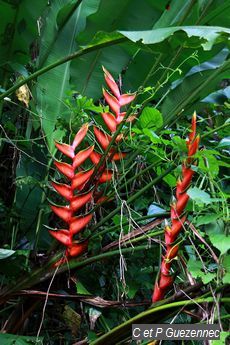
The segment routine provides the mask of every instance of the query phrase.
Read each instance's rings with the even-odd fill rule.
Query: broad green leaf
[[[224,64],[214,70],[208,70],[196,73],[192,75],[185,78],[181,84],[168,93],[167,97],[163,103],[161,107],[162,115],[168,124],[174,117],[174,121],[178,120],[176,116],[187,109],[187,113],[190,114],[197,108],[196,105],[206,96],[217,88],[220,81],[226,77],[226,79],[229,75],[229,70],[230,62],[228,59]]]
[[[218,219],[221,216],[217,214],[206,214],[208,215],[200,216],[196,219],[196,226],[204,225],[205,224],[209,224],[209,223],[214,221]]]
[[[204,284],[208,284],[211,281],[216,277],[216,273],[204,272],[204,268],[202,263],[200,261],[196,261],[190,258],[187,264],[187,267],[189,271],[195,279],[200,278],[201,278]]]
[[[174,188],[176,185],[177,180],[174,175],[170,174],[166,175],[163,179],[171,188]]]
[[[187,193],[192,200],[199,204],[210,204],[212,201],[210,195],[206,192],[196,187],[193,187],[188,189]]]
[[[211,223],[210,223],[205,226],[205,230],[213,246],[219,250],[222,255],[226,253],[230,248],[230,236],[227,236],[224,231],[224,225],[223,221],[219,220],[218,221]]]
[[[189,2],[185,4],[183,0],[179,0],[173,3],[170,11],[165,10],[166,2],[156,3],[155,1],[143,0],[141,6],[138,0],[119,0],[115,2],[102,0],[97,12],[88,17],[85,29],[77,38],[78,44],[91,47],[99,42],[112,42],[111,31],[118,30],[122,27],[125,30],[140,30],[151,29],[156,25],[157,27],[177,24],[184,16],[189,5]],[[88,54],[82,59],[76,59],[71,65],[71,73],[73,76],[72,83],[76,85],[76,88],[79,92],[98,99],[101,95],[101,86],[103,83],[103,77],[100,72],[101,70],[101,65],[105,65],[116,78],[123,68],[125,73],[123,79],[123,91],[135,91],[143,82],[145,78],[144,75],[148,73],[151,69],[148,64],[145,57],[140,62],[140,68],[136,62],[136,55],[139,56],[139,48],[133,44],[128,43],[128,42],[112,50],[107,48],[95,53]],[[149,60],[151,67],[155,61],[155,57],[150,53]],[[137,84],[133,81],[142,76],[140,83]],[[107,20],[113,13],[113,20]],[[124,36],[114,36],[114,39],[120,37]],[[99,31],[107,31],[103,33]],[[145,59],[145,64],[142,63]],[[95,38],[95,32],[97,33]]]
[[[218,154],[216,151],[216,153],[206,149],[205,149],[198,152],[197,156],[202,158],[199,160],[199,164],[198,166],[202,171],[211,175],[215,178],[218,175],[219,171],[219,166],[221,163],[221,162],[217,157],[216,155]]]
[[[0,248],[0,259],[4,259],[14,254],[15,252],[16,251],[12,250]]]
[[[192,275],[195,279],[196,278],[200,277],[203,273],[204,272],[201,272],[202,267],[203,267],[201,262],[200,261],[196,261],[190,258],[187,264],[187,269],[188,267],[189,273],[190,271]]]
[[[68,0],[56,0],[51,2],[44,26],[42,31],[41,38],[40,52],[38,64],[39,68],[44,67],[56,61],[64,56],[67,56],[77,50],[76,37],[79,32],[83,30],[86,22],[86,17],[95,11],[98,5],[94,0],[88,0],[84,1],[77,7],[70,6]],[[49,71],[38,78],[38,82],[36,87],[37,93],[37,109],[42,118],[42,127],[47,139],[49,149],[54,152],[53,134],[57,119],[65,116],[67,108],[64,105],[64,101],[70,88],[70,61]]]
[[[129,56],[125,50],[124,50],[121,45],[117,46],[107,47],[88,54],[84,59],[77,59],[71,62],[71,82],[74,86],[74,89],[80,93],[81,95],[85,95],[89,97],[93,97],[95,100],[102,97],[102,88],[105,84],[104,78],[102,70],[102,65],[111,72],[115,79],[117,75],[121,72],[122,68],[127,64],[129,60]],[[94,42],[103,43],[107,39],[117,39],[117,35],[107,35],[101,34],[94,39],[100,39]]]
[[[142,0],[141,7],[139,0],[117,0],[115,1],[101,0],[100,5],[97,12],[88,17],[85,29],[79,36],[78,41],[80,44],[88,42],[92,39],[96,32],[101,31],[111,32],[123,28],[126,30],[143,30],[152,28],[153,23],[157,21],[160,17],[163,11],[155,8],[154,2],[146,0]]]
[[[160,111],[152,107],[145,107],[140,116],[139,121],[140,119],[140,124],[143,130],[145,128],[150,128],[155,129],[159,128],[163,126],[163,120]]]
[[[140,42],[146,45],[150,45],[158,43],[163,41],[173,35],[178,33],[178,32],[182,31],[186,34],[188,38],[195,37],[198,39],[196,44],[201,44],[205,50],[210,50],[214,44],[222,40],[227,40],[230,34],[230,29],[223,27],[188,26],[179,26],[177,27],[171,27],[142,31],[118,31],[123,35],[129,39],[134,42]],[[186,45],[190,44],[186,39]],[[185,41],[184,37],[182,41]],[[192,44],[194,45],[194,40]]]
[[[203,18],[201,18],[200,22],[203,26],[204,24],[212,26],[213,25],[218,25],[221,23],[222,26],[228,28],[230,27],[230,5],[229,1],[220,1],[214,0],[216,1],[209,2],[209,5],[208,10]],[[204,3],[206,2],[205,7],[208,1],[206,0],[201,1]]]
[[[209,273],[203,273],[201,276],[201,278],[204,284],[208,284],[209,283],[214,279],[215,279],[216,275],[217,274],[213,273],[207,272]]]
[[[130,299],[133,299],[135,296],[136,292],[140,289],[140,285],[134,281],[132,281],[131,283],[130,281],[129,288],[127,294]]]

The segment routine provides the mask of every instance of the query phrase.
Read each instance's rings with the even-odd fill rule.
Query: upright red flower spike
[[[76,195],[76,193],[82,185],[84,185],[93,173],[93,169],[86,172],[81,171],[77,172],[76,170],[90,155],[93,151],[94,147],[92,146],[75,154],[75,150],[86,136],[88,129],[88,124],[81,127],[74,139],[72,145],[69,145],[61,143],[54,143],[60,152],[72,160],[71,164],[55,161],[54,163],[59,172],[65,176],[70,182],[70,184],[60,184],[56,182],[52,182],[52,185],[57,192],[69,202],[69,204],[65,206],[57,206],[51,205],[51,208],[54,213],[66,223],[66,229],[55,230],[49,230],[49,232],[52,236],[66,247],[66,257],[72,257],[77,255],[82,252],[86,245],[82,243],[80,244],[75,243],[74,239],[74,235],[80,232],[90,221],[92,217],[92,214],[76,217],[75,213],[89,202],[92,197],[92,192],[84,193],[86,194]],[[56,265],[64,262],[66,260],[60,260]]]
[[[115,120],[118,125],[123,119],[126,113],[125,112],[121,112],[121,107],[122,107],[129,104],[135,99],[136,95],[136,93],[130,94],[121,94],[119,89],[115,81],[109,72],[103,67],[101,68],[103,68],[105,80],[108,86],[112,93],[112,94],[108,91],[104,89],[103,88],[103,93],[104,97],[110,108],[115,114]],[[111,120],[111,115],[107,115],[108,120],[110,118]],[[109,127],[108,125],[108,129],[111,130]],[[105,115],[104,118],[107,114],[103,114]],[[105,122],[107,125],[106,121]]]
[[[194,172],[191,168],[191,164],[196,164],[193,156],[197,152],[200,138],[198,134],[196,137],[196,113],[193,113],[191,131],[189,134],[189,137],[186,143],[188,151],[186,160],[182,164],[182,178],[178,180],[176,188],[176,199],[172,202],[171,207],[171,228],[169,225],[165,226],[165,236],[166,252],[162,259],[161,268],[160,267],[159,279],[157,279],[152,296],[152,303],[163,299],[167,291],[171,286],[174,280],[170,272],[172,263],[177,255],[179,247],[175,242],[178,236],[182,230],[186,217],[183,213],[187,204],[189,197],[186,191],[190,185]]]
[[[102,66],[104,73],[105,81],[111,92],[103,88],[103,94],[106,101],[109,106],[111,112],[102,113],[101,115],[103,120],[109,131],[113,134],[117,130],[117,126],[122,122],[127,112],[123,112],[121,108],[124,106],[129,104],[135,99],[136,95],[135,93],[129,94],[121,94],[119,88],[111,74]],[[106,150],[111,140],[111,136],[105,133],[101,130],[94,126],[94,133],[98,142],[104,150]],[[119,160],[125,157],[125,154],[119,154],[112,150],[111,149],[110,154],[112,160]],[[99,159],[99,154],[94,152],[90,157],[95,164],[99,162],[100,158]],[[123,138],[122,134],[116,137],[116,142],[121,141]]]
[[[99,162],[102,155],[94,151],[94,146],[90,146],[85,149],[75,152],[75,151],[87,135],[88,128],[88,124],[84,124],[76,134],[71,145],[63,143],[55,142],[55,145],[60,152],[71,160],[71,163],[59,161],[53,161],[57,169],[67,179],[68,183],[58,183],[54,181],[51,182],[53,188],[69,203],[64,206],[51,205],[52,210],[66,225],[61,229],[57,229],[49,230],[49,234],[66,247],[66,257],[58,261],[55,266],[62,264],[71,258],[81,255],[87,248],[88,242],[84,241],[79,243],[74,239],[75,235],[82,231],[88,225],[92,218],[92,212],[85,215],[78,214],[81,209],[88,203],[93,201],[99,203],[107,199],[102,190],[97,191],[98,185],[110,182],[113,176],[113,171],[107,168],[106,164],[100,167],[98,175],[91,180],[96,166]],[[111,135],[104,132],[94,126],[94,133],[97,144],[105,151],[111,141],[113,133],[116,131],[118,125],[124,118],[126,112],[121,112],[121,107],[128,104],[135,98],[135,94],[121,94],[119,88],[110,73],[104,67],[103,69],[106,82],[111,91],[110,94],[107,90],[103,90],[104,97],[110,108],[115,114],[109,112],[100,114]],[[114,146],[107,155],[110,160],[119,160],[125,157],[125,153],[118,153]],[[83,164],[89,157],[94,166],[87,170],[84,169]],[[115,145],[123,139],[122,135],[116,137]],[[88,186],[91,181],[92,183]]]

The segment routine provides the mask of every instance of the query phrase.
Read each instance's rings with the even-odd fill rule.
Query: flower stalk
[[[194,172],[190,166],[195,164],[195,160],[194,156],[198,150],[200,138],[196,133],[196,113],[194,113],[192,119],[191,131],[186,142],[187,148],[187,156],[182,165],[182,177],[177,181],[176,190],[176,196],[171,203],[171,226],[166,222],[164,231],[165,239],[166,251],[162,259],[159,275],[156,282],[152,296],[152,302],[155,302],[164,299],[165,294],[171,286],[174,280],[171,270],[172,265],[177,256],[179,248],[179,244],[177,240],[179,235],[183,229],[186,216],[184,213],[189,197],[186,191],[189,188]]]

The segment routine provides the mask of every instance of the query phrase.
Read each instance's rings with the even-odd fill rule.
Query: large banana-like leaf
[[[212,92],[219,89],[221,80],[230,78],[230,59],[223,64],[219,67],[215,69],[209,69],[205,71],[200,71],[189,76],[184,79],[181,84],[171,91],[163,103],[161,109],[163,116],[165,120],[165,123],[169,123],[173,120],[175,121],[178,115],[185,111],[191,116],[191,112],[197,109],[197,104],[208,95]]]
[[[64,56],[67,56],[77,50],[76,36],[85,26],[86,17],[97,9],[98,3],[93,0],[87,0],[82,2],[78,1],[78,6],[73,10],[73,6],[66,0],[57,0],[52,1],[48,12],[41,37],[39,67],[43,67],[50,64]],[[70,61],[51,70],[44,75],[40,76],[36,85],[37,95],[37,108],[42,120],[42,128],[47,139],[48,147],[52,153],[54,150],[53,140],[58,134],[60,140],[61,135],[60,131],[55,131],[56,119],[64,116],[65,108],[63,102],[66,96],[66,91],[70,89]]]
[[[134,28],[141,29],[147,29],[152,27],[152,23],[158,20],[162,13],[162,9],[155,9],[152,1],[143,0],[141,6],[140,5],[139,0],[121,0],[115,1],[102,0],[97,12],[88,17],[85,29],[78,37],[79,44],[84,45],[88,44],[92,39],[96,32],[103,31],[111,32],[120,28],[130,30]],[[101,72],[101,66],[103,65],[110,70],[113,75],[118,75],[128,64],[132,56],[138,49],[138,47],[132,48],[127,44],[116,47],[108,48],[94,52],[82,58],[73,61],[71,65],[71,70],[72,84],[76,85],[76,89],[82,94],[98,99],[101,95],[101,86],[103,82],[103,75]],[[110,18],[112,13],[112,20],[107,20]]]
[[[222,41],[226,41],[226,37],[228,41],[230,34],[230,29],[222,27],[189,26],[188,26],[180,26],[176,27],[158,28],[157,29],[141,31],[121,31],[119,32],[130,40],[134,42],[140,42],[146,45],[152,45],[163,41],[174,35],[174,38],[178,40],[177,45],[181,45],[181,41],[188,43],[188,39],[193,38],[193,42],[192,43],[194,47],[197,46],[202,45],[204,50],[210,50],[215,43]],[[186,36],[181,36],[181,32],[187,34],[187,38],[186,40]]]

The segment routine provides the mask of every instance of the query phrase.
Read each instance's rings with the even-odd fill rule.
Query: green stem
[[[216,300],[212,297],[208,298],[201,298],[179,301],[175,302],[157,306],[149,309],[139,314],[120,325],[114,328],[110,331],[100,337],[92,342],[91,341],[91,345],[101,345],[108,344],[112,345],[117,343],[122,340],[126,337],[131,337],[132,328],[132,324],[148,323],[152,323],[159,322],[164,314],[163,312],[167,310],[174,309],[176,311],[180,308],[185,306],[204,303],[212,303]],[[222,298],[220,301],[223,303],[230,303],[230,298]]]
[[[0,95],[0,101],[1,101],[6,97],[13,93],[15,91],[21,86],[36,78],[41,75],[54,68],[58,66],[74,59],[99,49],[113,45],[115,45],[129,40],[123,36],[122,38],[118,38],[107,42],[101,43],[91,46],[82,49],[76,52],[58,60],[57,61],[42,68],[32,74],[28,77],[15,84],[15,85],[10,88],[5,92]]]
[[[165,172],[151,181],[144,187],[136,193],[129,198],[128,199],[126,203],[129,204],[138,198],[145,192],[158,182],[165,176],[170,172],[175,169],[175,165],[173,162],[169,167],[169,168],[165,170]],[[94,231],[110,219],[117,213],[119,212],[120,208],[120,206],[119,206],[111,212],[95,225],[91,230],[92,231]]]
[[[213,133],[217,132],[222,129],[228,127],[230,124],[230,122],[226,122],[228,123],[225,123],[222,125],[209,131],[202,135],[201,134],[201,139],[202,139],[208,136]]]
[[[70,261],[69,264],[70,269],[77,268],[81,268],[86,266],[97,261],[103,260],[117,255],[123,254],[146,250],[148,249],[146,244],[144,245],[142,245],[134,247],[123,248],[111,251],[106,252],[92,257],[88,258],[83,261],[74,262],[74,260]],[[66,272],[66,267],[65,270]]]
[[[118,190],[119,190],[123,189],[126,185],[131,183],[136,180],[137,180],[137,178],[143,175],[147,172],[149,171],[156,166],[157,166],[157,164],[161,162],[161,159],[160,159],[155,162],[151,164],[147,167],[144,169],[140,170],[140,172],[139,172],[127,180],[126,181],[124,184],[120,185],[120,181],[119,180],[119,185],[117,189]],[[115,191],[108,195],[110,196],[114,195]]]
[[[12,287],[3,289],[0,296],[2,299],[0,302],[1,303],[8,299],[12,294],[19,290],[29,288],[50,278],[53,276],[53,266],[52,268],[53,263],[60,259],[60,253],[55,255],[51,260],[42,267],[34,271],[28,276],[27,275],[24,279],[20,278]],[[61,265],[58,271],[57,274],[67,271],[74,268],[81,268],[86,266],[97,261],[103,260],[117,255],[124,254],[132,252],[147,250],[148,249],[146,245],[139,246],[126,248],[122,248],[118,250],[114,250],[91,257],[84,260],[80,261],[73,260],[68,263],[68,265]]]
[[[163,212],[161,213],[152,215],[142,216],[144,217],[134,218],[135,223],[136,222],[139,222],[145,220],[155,218],[168,217],[169,215],[169,213],[165,212],[164,214]],[[94,234],[95,235],[90,236],[90,239],[93,239],[106,233],[112,233],[110,232],[115,231],[120,228],[120,224],[118,224],[113,226],[112,226]],[[122,223],[122,226],[125,226],[130,224],[130,221],[129,221]]]
[[[160,231],[156,231],[148,232],[147,234],[140,236],[134,238],[129,240],[128,243],[134,243],[139,242],[143,240],[146,240],[147,238],[156,237],[156,236],[164,234],[164,230],[158,230]]]

